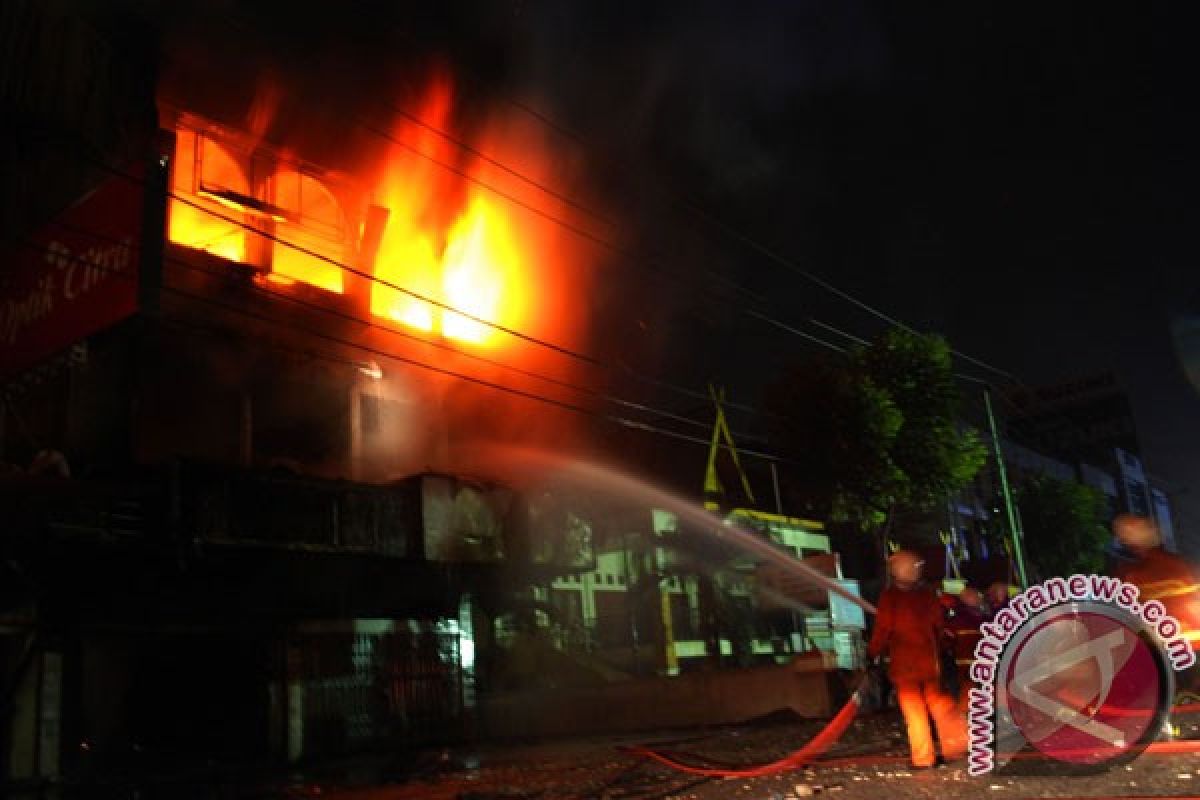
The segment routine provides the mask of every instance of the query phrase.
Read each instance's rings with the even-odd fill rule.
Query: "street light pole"
[[[992,406],[989,388],[984,388],[984,396],[987,416],[994,449],[996,464],[1000,479],[1006,514],[1012,536],[1014,555],[1016,559],[1021,588],[1026,588],[1028,584],[1023,553],[1022,539],[1023,533],[1018,522],[1007,476],[1006,468]]]

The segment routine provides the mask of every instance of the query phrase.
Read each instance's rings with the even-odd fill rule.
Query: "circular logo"
[[[1001,674],[1008,717],[1026,741],[1046,756],[1061,762],[1082,765],[1098,765],[1132,755],[1154,739],[1170,706],[1170,674],[1158,649],[1133,616],[1112,607],[1080,603],[1050,610],[1030,620],[1023,634],[1011,643]]]

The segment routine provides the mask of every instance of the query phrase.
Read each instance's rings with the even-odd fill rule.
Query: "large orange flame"
[[[522,259],[518,244],[502,211],[481,195],[476,193],[465,213],[452,227],[443,260],[443,290],[448,305],[464,314],[446,313],[443,318],[442,333],[449,338],[476,343],[487,342],[495,330],[479,320],[510,328],[519,321],[522,310],[523,277],[521,273]]]
[[[390,210],[388,226],[376,258],[375,275],[378,280],[372,290],[371,311],[422,331],[437,331],[447,338],[480,345],[496,340],[496,325],[510,327],[521,321],[525,276],[521,266],[528,262],[527,247],[511,223],[506,209],[491,199],[477,186],[466,194],[465,208],[461,203],[463,178],[446,168],[455,159],[449,141],[435,131],[447,130],[452,103],[449,82],[436,80],[418,117],[423,122],[398,125],[393,134],[394,141],[380,180],[379,201]]]
[[[177,145],[171,186],[173,194],[168,231],[170,241],[229,260],[253,265],[276,286],[302,284],[335,294],[347,291],[345,266],[372,273],[369,313],[419,332],[474,346],[497,347],[512,341],[498,329],[542,328],[532,333],[545,335],[563,311],[546,302],[548,293],[562,293],[565,278],[551,272],[551,256],[563,254],[562,233],[547,223],[546,214],[529,214],[553,201],[516,172],[519,168],[547,178],[549,159],[530,132],[492,124],[467,142],[454,140],[453,91],[447,77],[434,78],[416,112],[398,115],[374,174],[357,176],[368,196],[350,200],[376,205],[385,211],[377,248],[370,254],[360,208],[343,208],[347,196],[316,171],[291,164],[280,154],[270,154],[261,139],[279,102],[277,93],[267,93],[253,107],[243,138],[190,118],[176,123]],[[540,310],[535,319],[529,313],[535,303]]]

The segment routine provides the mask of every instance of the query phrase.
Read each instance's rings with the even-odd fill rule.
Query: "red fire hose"
[[[726,778],[753,778],[784,772],[813,764],[842,736],[856,715],[860,705],[860,693],[866,689],[868,678],[864,678],[864,682],[834,718],[811,740],[799,749],[776,761],[744,767],[706,766],[688,762],[677,756],[645,746],[621,747],[623,751],[648,758],[677,771],[699,776]],[[1144,752],[1159,755],[1191,754],[1200,752],[1200,742],[1194,739],[1151,743]],[[835,759],[824,763],[842,766],[907,762],[907,757],[881,755]],[[1200,713],[1200,702],[1173,706],[1172,713]],[[1037,754],[1018,754],[1019,758]]]
[[[738,768],[728,767],[702,766],[688,763],[675,756],[644,746],[636,746],[621,748],[627,752],[649,758],[678,771],[705,777],[746,778],[759,777],[787,771],[811,764],[841,737],[855,717],[860,706],[860,693],[865,689],[868,679],[864,678],[864,682],[845,705],[820,733],[801,748],[776,761],[764,764]]]

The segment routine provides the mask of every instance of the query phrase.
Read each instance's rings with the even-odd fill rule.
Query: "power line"
[[[793,326],[753,310],[746,310],[748,315],[766,322],[787,332],[801,337],[832,350],[842,353],[846,353],[846,348],[839,346],[801,330]]]
[[[341,269],[367,280],[401,292],[416,299],[463,316],[471,320],[533,344],[548,348],[606,370],[618,370],[639,380],[676,391],[696,399],[709,400],[708,396],[691,389],[641,375],[623,366],[617,367],[599,359],[486,320],[450,305],[361,270],[241,221],[207,208],[174,192],[167,191],[167,196],[201,212]],[[748,316],[838,352],[846,352],[844,348],[801,330],[781,320],[752,308],[739,306],[739,310]],[[766,410],[727,401],[724,406],[764,416],[778,416]],[[760,295],[732,281],[726,281],[735,290],[757,300],[763,300]],[[825,324],[816,323],[866,344],[863,340]],[[118,174],[134,182],[145,183],[134,176],[118,171]],[[748,439],[761,441],[761,437],[747,436]],[[608,247],[617,248],[614,244],[608,243]],[[524,207],[524,202],[513,199]],[[455,169],[457,174],[467,174]],[[666,415],[671,412],[655,412]],[[433,161],[444,166],[443,162]]]
[[[311,335],[345,346],[532,400],[537,400],[574,412],[588,415],[627,427],[707,445],[710,440],[655,426],[642,421],[600,412],[575,404],[450,370],[358,342],[322,333],[245,309],[164,284],[160,288],[175,295],[250,317],[266,324],[299,329]],[[263,293],[291,301],[302,306],[374,327],[501,367],[543,380],[629,408],[707,429],[709,424],[667,411],[602,393],[469,353],[397,330],[367,322],[359,318],[322,305],[284,296],[274,292],[264,291]],[[81,255],[56,253],[57,257],[83,264],[123,280],[137,282],[137,278],[110,267],[86,261]],[[184,260],[164,255],[163,260],[213,277],[223,277],[218,273],[189,263]],[[53,224],[93,238],[116,242],[113,237],[94,231],[82,229],[55,220]],[[781,460],[768,453],[738,448],[748,455],[771,460]],[[28,240],[23,240],[17,245],[44,252],[50,251]],[[360,367],[360,362],[323,354],[327,358]],[[295,348],[273,345],[277,349],[296,353]],[[764,440],[742,434],[742,440]]]
[[[867,346],[871,343],[869,341],[829,324],[810,317],[809,322],[815,325],[845,338],[861,346]]]
[[[207,305],[254,319],[267,324],[292,328],[340,346],[344,346],[367,352],[382,358],[427,370],[438,374],[548,405],[630,428],[646,431],[680,440],[708,446],[709,439],[659,427],[640,421],[592,410],[582,406],[451,370],[365,344],[322,333],[299,325],[275,319],[238,307],[178,289],[164,284],[163,290]],[[769,461],[781,461],[778,457],[768,453],[738,448],[741,453]],[[346,363],[345,359],[323,355],[321,357]]]
[[[624,365],[613,365],[593,356],[521,332],[509,327],[484,319],[439,300],[379,277],[258,228],[244,221],[225,215],[174,192],[167,192],[169,197],[200,212],[343,270],[349,273],[400,292],[415,299],[462,316],[486,327],[497,330],[524,341],[550,349],[564,355],[605,370],[622,373],[642,382],[708,402],[709,394],[640,374]],[[144,180],[115,167],[96,161],[100,167],[136,184],[144,185]],[[770,415],[770,413],[748,405],[727,401],[724,406],[750,413]],[[597,237],[596,241],[602,243],[619,254],[623,251],[617,245]],[[661,270],[654,270],[667,277],[671,277]],[[466,174],[452,167],[446,167],[455,170],[457,174]],[[771,319],[760,313],[758,318]],[[786,328],[786,323],[775,323]],[[523,201],[513,200],[525,206]]]
[[[390,111],[408,120],[418,126],[440,136],[466,152],[571,207],[611,227],[616,224],[613,220],[575,199],[536,180],[509,166],[450,133],[421,119],[414,114],[390,103],[386,105]]]
[[[906,323],[862,301],[713,215],[691,199],[656,186],[661,194],[746,246],[851,304],[897,327],[912,333],[917,332]],[[619,255],[641,259],[638,255],[572,223],[561,219],[481,180],[461,169],[436,158],[361,119],[355,119],[356,124],[481,187]],[[384,104],[393,112],[442,137],[468,152],[547,194],[601,221],[608,222],[602,215],[578,201],[527,176],[456,137],[391,104]],[[590,152],[596,150],[582,134],[556,121],[548,115],[501,92],[488,80],[472,75],[476,81],[508,104],[520,110],[561,135],[573,140]],[[775,327],[832,349],[836,347],[763,312],[746,313]],[[953,354],[971,363],[1015,381],[1010,373],[952,348]],[[241,29],[245,19],[222,14],[221,19],[230,26]],[[419,45],[423,44],[401,28],[392,28],[393,32]],[[728,407],[759,414],[763,411],[729,402]],[[624,171],[630,172],[631,168],[617,160],[609,158]],[[695,399],[704,399],[706,394],[690,392]],[[384,54],[383,46],[376,46],[377,50]]]
[[[472,182],[485,188],[499,196],[548,220],[618,255],[632,258],[651,267],[653,271],[668,277],[675,277],[664,271],[654,263],[653,256],[649,259],[593,233],[531,205],[502,190],[498,189],[455,166],[448,164],[393,136],[365,122],[358,121],[364,128]],[[743,313],[791,333],[799,335],[826,346],[831,345],[763,312],[738,307]],[[707,274],[734,286],[736,290],[754,296],[753,292],[706,269]],[[687,285],[688,291],[696,291],[695,286]]]
[[[368,123],[356,119],[360,126],[486,189],[616,254],[634,258],[655,267],[646,257],[628,250],[610,241],[533,206],[471,175],[467,172],[444,162]],[[546,193],[559,199],[603,221],[599,214],[580,204],[484,155],[470,145],[404,111],[389,105],[394,111],[452,142],[467,152],[477,155],[515,175]],[[800,336],[823,346],[836,349],[831,343],[804,332],[773,316],[760,311],[740,308],[747,315],[792,334]],[[713,271],[705,269],[705,273],[730,286],[736,291],[750,296],[758,302],[767,302],[760,295]],[[660,268],[654,268],[656,272],[666,275]],[[695,287],[687,286],[689,290],[695,291]],[[738,407],[733,402],[729,407]]]
[[[651,267],[654,271],[676,280],[682,280],[656,266],[651,255],[649,259],[588,230],[556,216],[488,183],[453,164],[448,164],[369,122],[356,118],[353,122],[366,130],[460,177],[585,239],[618,255],[634,259]],[[551,196],[607,224],[612,224],[604,215],[571,197],[529,177],[447,132],[392,104],[385,104],[389,110],[438,135],[467,152]],[[832,344],[804,332],[773,316],[761,311],[750,311],[739,309],[756,319],[786,332],[800,336],[823,346],[836,349]],[[766,299],[718,273],[705,268],[705,273],[739,292],[753,297],[756,302],[769,304]],[[768,413],[754,407],[728,401],[725,407],[751,413]],[[560,131],[587,146],[587,142],[563,127]],[[531,113],[545,123],[550,120],[521,105],[527,113]],[[707,399],[707,394],[691,391],[690,395],[696,399]],[[227,23],[236,24],[237,18],[223,17]],[[201,210],[223,219],[222,215],[197,207]],[[689,291],[695,291],[695,286],[684,284]]]
[[[578,405],[462,373],[401,355],[367,344],[346,339],[257,313],[241,307],[196,294],[170,285],[162,284],[160,289],[178,296],[270,325],[295,329],[319,339],[442,375],[533,401],[540,402],[568,411],[602,420],[623,427],[648,432],[709,447],[710,439],[660,427],[641,421],[597,411]],[[780,463],[790,463],[778,456],[762,451],[739,448],[739,454]],[[356,362],[339,357],[320,354],[322,358],[358,366]],[[77,255],[69,255],[69,260],[96,266]],[[22,245],[45,252],[50,251],[26,240]],[[282,351],[303,352],[286,346],[272,345]],[[201,327],[172,320],[176,324],[197,329]],[[121,276],[135,281],[132,276]]]
[[[745,233],[718,218],[695,202],[675,192],[656,187],[661,194],[745,246],[792,272],[801,276],[839,298],[889,324],[912,333],[917,333],[910,325],[878,309],[803,267]],[[553,131],[580,144],[590,153],[596,150],[584,135],[555,120],[547,114],[501,92],[489,81],[474,74],[474,79],[508,104],[535,119]],[[1014,381],[1018,379],[1011,373],[953,348],[950,352],[964,360]],[[608,159],[627,173],[633,169],[617,159]],[[411,35],[399,28],[392,29],[407,40],[414,41]],[[797,332],[783,324],[776,327]]]
[[[492,366],[629,409],[668,419],[705,430],[711,430],[711,424],[664,409],[631,400],[520,367],[454,347],[444,342],[419,336],[405,330],[351,314],[328,305],[313,302],[281,292],[273,291],[255,281],[248,287],[253,291],[305,308],[377,329]],[[181,258],[164,255],[163,261],[213,278],[228,279],[230,274],[205,268]],[[116,238],[54,220],[51,224],[84,235],[116,243]],[[766,442],[762,437],[738,432],[737,437],[741,440]]]

